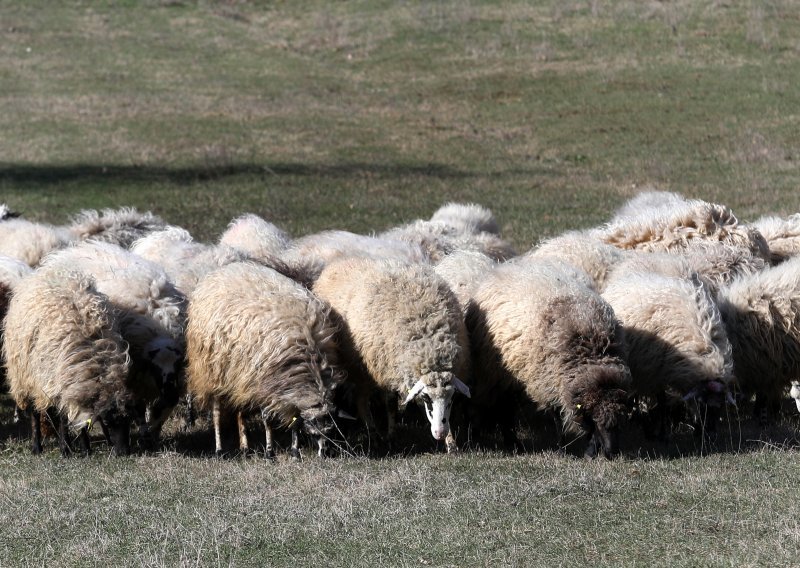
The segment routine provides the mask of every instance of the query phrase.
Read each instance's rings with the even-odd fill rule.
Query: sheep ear
[[[471,398],[471,394],[469,386],[468,386],[459,379],[454,376],[452,383],[456,390],[467,397],[467,398]]]
[[[403,403],[405,405],[412,401],[425,387],[425,385],[422,380],[418,380],[410,390],[408,395]]]
[[[349,420],[356,420],[356,418],[342,409],[338,409],[337,412],[337,417]]]

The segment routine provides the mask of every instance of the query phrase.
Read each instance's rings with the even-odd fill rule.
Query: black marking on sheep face
[[[585,455],[595,457],[600,451],[607,458],[611,458],[619,452],[619,430],[626,420],[632,404],[629,394],[620,386],[627,385],[629,378],[627,369],[610,365],[590,368],[583,381],[575,381],[582,384],[581,388],[574,393],[573,404],[573,418],[589,436],[589,444]]]

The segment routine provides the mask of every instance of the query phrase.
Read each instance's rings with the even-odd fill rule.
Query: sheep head
[[[454,395],[457,391],[470,398],[470,388],[450,372],[430,372],[417,381],[410,390],[403,404],[407,404],[416,398],[421,399],[428,419],[431,425],[432,436],[437,440],[444,440],[449,432],[449,419]]]
[[[176,341],[169,337],[162,336],[154,339],[148,343],[145,349],[146,359],[152,376],[156,379],[159,395],[150,410],[149,425],[152,432],[158,432],[162,425],[178,402],[181,388],[179,378],[185,364],[184,351]]]
[[[619,452],[618,432],[626,418],[631,404],[627,388],[630,383],[630,374],[626,367],[619,365],[588,367],[584,376],[587,380],[585,388],[577,391],[573,399],[573,418],[591,438],[585,454],[593,459],[600,451],[609,460]]]

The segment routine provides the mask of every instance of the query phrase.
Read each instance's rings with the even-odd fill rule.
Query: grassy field
[[[507,237],[522,251],[546,236],[601,223],[623,201],[649,185],[728,204],[745,221],[769,212],[800,212],[800,4],[786,0],[760,2],[706,1],[379,2],[109,1],[60,2],[0,0],[0,198],[32,219],[60,223],[82,208],[137,206],[189,229],[199,239],[212,240],[239,213],[254,212],[297,235],[332,227],[367,233],[425,216],[448,200],[476,201],[493,208]],[[665,565],[796,565],[800,538],[800,506],[795,483],[800,462],[797,419],[787,419],[766,434],[732,419],[723,445],[713,452],[683,432],[671,446],[640,449],[631,435],[624,460],[591,462],[548,451],[519,456],[474,452],[453,456],[424,452],[384,459],[357,458],[266,464],[258,460],[216,460],[186,447],[212,447],[210,433],[172,434],[163,454],[111,460],[101,449],[89,460],[31,457],[11,426],[4,426],[0,461],[0,565],[242,565],[398,566]]]

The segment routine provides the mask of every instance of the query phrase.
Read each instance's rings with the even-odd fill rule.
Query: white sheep
[[[270,261],[288,247],[291,241],[287,233],[275,225],[254,214],[247,214],[233,220],[219,239],[219,244],[229,246],[244,253],[253,259]]]
[[[426,263],[429,259],[421,246],[393,240],[355,234],[347,231],[324,231],[297,239],[281,254],[281,259],[307,281],[314,282],[327,264],[340,259],[358,257],[376,259],[390,259],[413,263]]]
[[[586,455],[594,456],[600,450],[609,458],[618,451],[617,431],[626,414],[630,375],[624,361],[619,327],[611,308],[590,286],[588,276],[578,279],[574,277],[574,268],[553,259],[539,259],[532,261],[500,265],[478,287],[466,316],[476,370],[473,386],[473,401],[481,418],[495,417],[501,425],[506,442],[517,441],[512,432],[515,402],[520,394],[534,403],[539,410],[559,413],[564,430],[575,433],[585,431],[590,437]]]
[[[469,389],[463,381],[469,372],[468,342],[462,313],[456,298],[445,281],[426,265],[360,258],[343,260],[326,266],[314,286],[314,292],[331,305],[343,322],[342,348],[347,357],[349,379],[355,384],[358,413],[370,427],[375,427],[368,406],[370,395],[376,390],[384,395],[388,411],[387,438],[391,439],[398,396],[404,405],[417,398],[423,401],[433,438],[446,441],[448,451],[455,449],[454,437],[449,424],[453,396],[456,390],[469,397]]]
[[[754,227],[741,224],[731,210],[726,206],[698,200],[669,199],[665,205],[644,208],[639,214],[633,215],[619,216],[606,225],[590,231],[590,235],[604,242],[623,249],[634,249],[648,251],[665,251],[688,247],[693,241],[700,240],[718,241],[740,247],[761,258],[768,259],[770,251],[764,238]]]
[[[299,458],[298,428],[301,422],[306,430],[317,438],[321,455],[325,446],[325,441],[334,429],[334,390],[344,377],[338,367],[337,347],[334,337],[337,329],[330,317],[330,307],[315,297],[303,286],[267,267],[251,263],[232,263],[214,272],[201,281],[191,299],[187,332],[188,388],[200,404],[213,409],[216,451],[221,453],[220,412],[226,408],[237,412],[241,450],[249,449],[244,423],[244,412],[260,409],[266,430],[268,458],[274,456],[270,422],[292,427],[292,455]]]
[[[466,234],[490,233],[499,236],[500,232],[498,224],[491,210],[480,205],[471,203],[466,204],[451,202],[442,206],[431,216],[430,221],[442,223],[457,230],[458,232]]]
[[[733,348],[734,370],[738,385],[746,396],[756,395],[756,411],[762,411],[761,419],[765,418],[766,413],[779,406],[779,401],[791,384],[800,377],[800,272],[800,257],[794,257],[780,264],[757,273],[740,277],[721,290],[719,296],[719,307]]]
[[[770,251],[770,262],[774,265],[800,254],[800,213],[783,218],[776,216],[766,216],[754,221],[751,225],[764,236]]]
[[[64,230],[48,224],[38,223],[19,218],[9,218],[0,222],[0,254],[21,260],[32,267],[38,266],[42,259],[50,252],[64,247],[75,241],[74,237]]]
[[[162,230],[167,226],[164,220],[148,211],[141,213],[134,208],[128,207],[123,207],[119,209],[105,209],[100,212],[96,210],[84,210],[74,216],[70,223],[62,228],[69,232],[75,240],[85,241],[89,239],[116,244],[124,248],[129,248],[134,241],[154,231]]]
[[[128,450],[128,431],[139,397],[136,390],[140,385],[128,379],[129,361],[126,344],[121,335],[111,305],[106,296],[97,291],[91,278],[82,273],[69,270],[51,271],[41,269],[26,279],[25,284],[17,289],[10,303],[5,322],[3,354],[7,369],[11,395],[21,409],[30,409],[32,420],[32,449],[34,453],[41,453],[40,413],[55,407],[60,412],[59,436],[62,455],[70,452],[66,437],[67,421],[80,428],[83,451],[89,452],[87,429],[94,420],[101,419],[109,429],[115,453],[126,454]]]
[[[119,311],[121,333],[130,346],[133,374],[152,375],[160,388],[152,394],[148,433],[156,439],[161,427],[178,400],[181,387],[181,378],[184,350],[184,335],[186,299],[174,286],[160,266],[113,244],[100,242],[85,242],[49,255],[42,264],[42,268],[50,271],[79,269],[93,277],[98,291],[105,294]]]
[[[417,220],[408,224],[390,229],[380,234],[380,238],[404,242],[412,245],[421,247],[432,262],[437,263],[445,256],[457,250],[471,250],[481,252],[498,261],[504,261],[517,255],[512,245],[497,235],[489,232],[469,233],[440,221]]]
[[[552,257],[567,262],[581,269],[591,277],[597,290],[601,291],[605,287],[608,276],[615,266],[626,258],[626,252],[614,246],[604,243],[585,232],[571,231],[544,241],[524,256],[536,258]]]
[[[482,252],[462,250],[446,255],[434,268],[435,272],[445,280],[458,299],[463,311],[465,312],[474,291],[483,279],[498,263]]]
[[[658,402],[661,434],[666,436],[664,407],[669,393],[687,400],[699,400],[710,413],[707,427],[714,432],[718,409],[728,402],[732,402],[733,362],[730,343],[717,305],[709,288],[693,272],[686,278],[675,278],[642,271],[622,271],[610,281],[603,294],[623,327],[626,358],[632,377],[632,393],[641,401]]]

